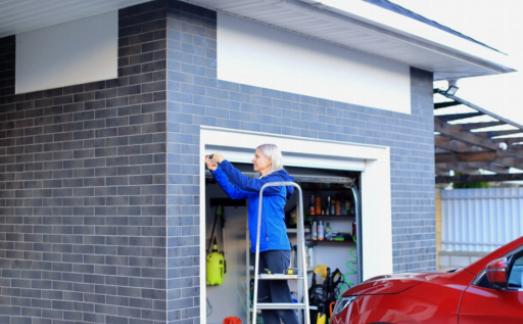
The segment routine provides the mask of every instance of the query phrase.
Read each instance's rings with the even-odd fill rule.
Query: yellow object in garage
[[[218,250],[218,245],[214,242],[211,253],[208,254],[206,260],[206,284],[212,286],[220,285],[223,284],[224,276],[226,270],[225,267],[225,262],[224,253]]]
[[[327,275],[327,265],[323,264],[319,264],[314,267],[313,271],[318,275],[324,280],[326,279]]]
[[[326,324],[326,314],[324,313],[318,313],[316,321],[316,324]]]

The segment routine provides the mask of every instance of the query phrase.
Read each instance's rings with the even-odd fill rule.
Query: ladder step
[[[297,275],[277,274],[259,274],[258,278],[260,279],[258,280],[303,280],[303,276]]]
[[[257,303],[257,308],[261,310],[275,310],[294,309],[305,309],[306,305],[303,303]]]

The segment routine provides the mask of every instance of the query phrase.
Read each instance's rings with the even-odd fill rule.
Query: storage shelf
[[[254,265],[253,267],[252,265],[248,267],[249,271],[252,272],[254,271]],[[308,268],[307,271],[309,273],[313,272],[314,270],[314,268]]]
[[[310,242],[314,245],[351,245],[355,244],[355,242],[351,240],[338,241],[334,240],[311,240]]]
[[[287,228],[287,233],[292,234],[297,234],[297,230],[298,229],[294,228],[290,227],[292,228]],[[310,232],[310,228],[305,228],[304,231],[305,233],[309,233]]]
[[[320,220],[337,220],[344,221],[353,220],[355,217],[351,215],[329,215],[315,216],[307,215],[306,218],[307,221]]]
[[[328,182],[330,183],[325,183],[326,178],[320,177],[316,179],[310,179],[317,181],[305,182],[301,183],[302,190],[308,195],[309,192],[338,192],[342,194],[346,193],[350,190],[345,186],[348,184],[353,183],[353,180],[348,178],[330,178]]]

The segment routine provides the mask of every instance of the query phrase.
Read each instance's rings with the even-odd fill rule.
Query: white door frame
[[[284,159],[284,165],[293,166],[352,171],[361,171],[361,200],[362,221],[361,230],[362,236],[358,242],[362,247],[362,280],[378,275],[392,273],[393,268],[392,261],[391,187],[390,172],[390,147],[382,146],[321,140],[317,139],[238,130],[206,126],[201,126],[200,131],[200,197],[199,239],[200,249],[200,314],[201,322],[205,324],[206,314],[206,276],[205,272],[206,256],[205,248],[206,232],[206,219],[205,174],[204,155],[213,152],[221,152],[231,162],[249,163],[257,146],[264,143],[273,143],[278,145],[282,151]]]

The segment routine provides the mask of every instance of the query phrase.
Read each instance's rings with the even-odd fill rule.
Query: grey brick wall
[[[168,215],[168,279],[170,283],[168,297],[168,314],[169,324],[191,319],[197,323],[199,301],[197,288],[199,280],[198,245],[199,193],[198,189],[199,137],[199,125],[205,125],[341,141],[385,145],[391,148],[393,243],[394,272],[434,270],[435,266],[434,193],[434,158],[432,96],[432,74],[415,69],[411,69],[412,111],[410,115],[352,105],[216,80],[216,15],[212,11],[177,2],[171,2],[167,19],[167,63],[168,111],[167,115]]]
[[[199,323],[199,274],[206,269],[200,269],[199,258],[199,124],[208,124],[204,120],[213,120],[215,111],[222,111],[211,103],[206,107],[196,102],[200,99],[207,100],[203,95],[207,88],[195,84],[195,78],[215,82],[215,12],[175,1],[169,3],[167,19],[167,102],[167,177],[168,271],[167,278],[169,282],[168,288],[167,313],[168,323]],[[209,92],[215,89],[209,86]]]
[[[165,2],[154,2],[120,11],[118,73],[117,79],[18,95],[14,95],[14,59],[15,37],[8,37],[0,40],[0,323],[111,323],[165,323],[166,284],[165,233],[165,94],[166,80],[165,71],[166,19]]]
[[[394,271],[418,271],[435,269],[434,228],[434,171],[432,93],[432,74],[412,69],[412,115],[401,114],[216,80],[216,13],[180,2],[160,0],[120,11],[119,50],[119,75],[116,79],[14,96],[14,36],[0,40],[0,323],[199,323],[199,313],[199,128],[203,125],[391,146]]]

